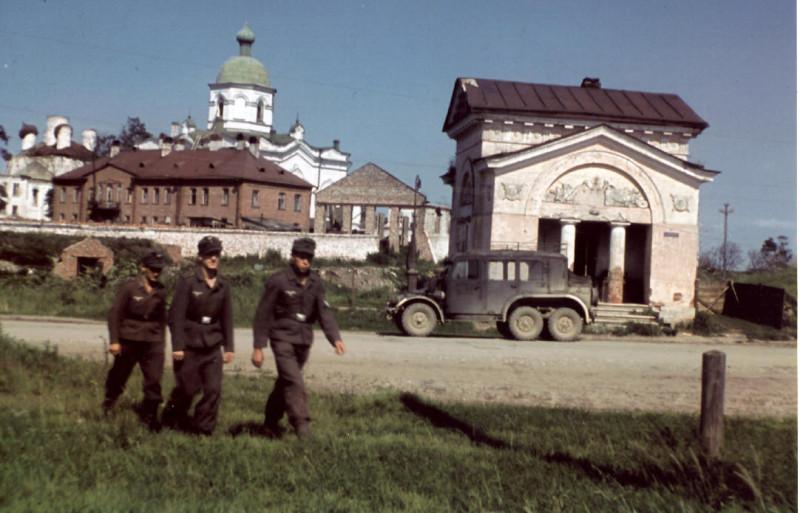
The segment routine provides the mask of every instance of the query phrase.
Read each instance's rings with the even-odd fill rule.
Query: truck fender
[[[402,299],[396,304],[395,308],[398,312],[402,310],[411,303],[420,302],[425,303],[432,307],[437,316],[438,322],[443,323],[444,321],[444,314],[438,303],[425,296],[410,296]]]
[[[507,302],[503,309],[502,316],[504,320],[507,320],[510,308],[516,303],[521,300],[528,299],[566,299],[574,303],[579,314],[582,314],[584,320],[587,324],[592,322],[592,318],[590,312],[584,303],[577,296],[570,294],[522,294],[513,297],[512,299]]]

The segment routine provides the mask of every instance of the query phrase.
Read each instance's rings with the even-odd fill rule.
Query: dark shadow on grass
[[[234,424],[229,428],[228,432],[233,438],[244,435],[269,439],[278,439],[283,435],[283,431],[278,432],[267,430],[262,422],[249,421],[251,422],[243,422]]]
[[[739,468],[733,463],[706,458],[699,450],[696,454],[688,448],[678,449],[675,435],[667,428],[654,435],[653,444],[661,444],[674,451],[674,458],[663,464],[644,462],[633,468],[624,468],[603,463],[597,463],[588,458],[578,457],[560,451],[544,453],[535,448],[514,446],[483,431],[478,427],[455,417],[438,407],[428,404],[414,394],[404,392],[399,398],[408,411],[430,422],[433,426],[462,433],[473,443],[494,448],[526,451],[545,462],[570,468],[592,480],[601,483],[614,482],[622,486],[643,489],[664,488],[717,509],[732,500],[751,502],[757,498],[757,493],[743,479]]]
[[[493,448],[502,449],[510,448],[511,446],[505,442],[496,438],[492,437],[473,425],[460,420],[440,409],[434,406],[427,404],[414,394],[408,393],[404,393],[400,395],[400,400],[407,409],[414,414],[427,420],[436,427],[448,429],[460,432],[466,436],[474,443],[478,445],[485,445]]]

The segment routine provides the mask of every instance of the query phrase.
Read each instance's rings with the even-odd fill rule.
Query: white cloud
[[[757,218],[749,221],[749,225],[761,228],[779,229],[794,230],[796,229],[796,222],[783,219],[773,219]]]

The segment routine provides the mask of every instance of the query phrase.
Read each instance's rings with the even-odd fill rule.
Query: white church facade
[[[597,79],[585,79],[581,86],[561,86],[466,78],[456,80],[443,130],[456,141],[455,162],[443,179],[453,187],[453,216],[450,243],[450,254],[482,249],[524,249],[563,252],[573,272],[591,277],[601,293],[601,302],[647,304],[667,323],[694,318],[694,291],[699,245],[698,228],[699,188],[719,174],[689,161],[689,142],[709,126],[677,95],[603,89]]]
[[[350,154],[341,151],[339,141],[335,139],[330,146],[319,147],[311,144],[306,140],[305,129],[298,118],[286,133],[279,133],[273,125],[276,90],[271,85],[268,72],[262,63],[251,55],[256,36],[246,24],[236,35],[240,54],[230,58],[222,65],[214,83],[209,84],[208,118],[205,129],[199,129],[190,118],[181,123],[173,123],[168,142],[180,146],[176,149],[216,149],[232,147],[247,147],[253,152],[312,184],[311,217],[314,218],[316,192],[346,176],[350,166]],[[156,149],[165,141],[149,141],[139,146],[142,149]]]

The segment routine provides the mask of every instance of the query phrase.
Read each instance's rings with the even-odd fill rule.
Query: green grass
[[[274,376],[226,376],[218,432],[211,438],[198,438],[174,432],[148,433],[130,409],[139,396],[140,378],[135,374],[113,417],[103,418],[98,411],[106,369],[102,364],[63,359],[54,352],[31,349],[0,335],[0,510],[6,512],[237,512],[252,511],[285,512],[551,512],[794,511],[797,507],[795,419],[727,419],[725,444],[720,461],[704,458],[695,440],[697,417],[648,413],[595,413],[581,410],[447,404],[388,390],[365,396],[310,394],[316,438],[303,445],[290,436],[276,441],[250,435],[230,436],[229,428],[258,421]],[[166,376],[165,391],[171,389],[171,378]]]

